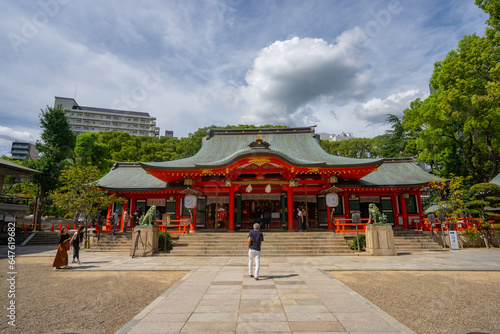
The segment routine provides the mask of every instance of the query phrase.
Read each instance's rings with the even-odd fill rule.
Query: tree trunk
[[[37,231],[41,231],[41,227],[42,215],[41,209],[44,201],[44,190],[42,187],[39,192],[38,200],[36,204],[34,216],[34,230]]]

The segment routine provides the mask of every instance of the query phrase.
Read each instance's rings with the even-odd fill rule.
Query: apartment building
[[[61,105],[66,111],[66,116],[73,132],[77,135],[87,132],[98,132],[102,131],[125,132],[135,136],[141,136],[158,137],[160,132],[159,127],[156,127],[156,118],[150,116],[149,113],[101,108],[81,106],[73,98],[55,97],[54,107]]]
[[[38,150],[36,149],[34,144],[27,142],[22,142],[16,141],[12,143],[11,152],[12,158],[15,160],[25,160],[34,159],[38,158]]]

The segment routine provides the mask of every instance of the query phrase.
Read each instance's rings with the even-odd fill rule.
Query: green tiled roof
[[[167,185],[166,182],[160,180],[150,175],[141,167],[139,163],[125,163],[121,162],[115,164],[110,172],[98,180],[98,185],[105,189],[117,191],[137,191],[160,190],[165,189]]]
[[[376,166],[381,163],[383,159],[358,159],[341,157],[328,154],[322,148],[313,128],[306,127],[302,128],[263,129],[225,130],[211,130],[198,153],[191,157],[178,160],[156,163],[141,163],[145,168],[158,169],[191,169],[224,167],[239,159],[252,156],[271,156],[279,158],[295,166],[335,168],[349,167]],[[270,148],[250,148],[248,145],[257,139],[257,135],[261,135],[261,139],[270,144]]]
[[[439,181],[439,178],[426,172],[421,168],[411,159],[385,159],[383,164],[379,166],[377,170],[357,181],[347,182],[341,182],[336,186],[343,187],[355,186],[370,187],[393,187],[420,186],[426,184],[431,180]],[[176,187],[158,179],[146,172],[139,163],[116,163],[112,170],[98,181],[99,186],[106,189],[116,191],[155,191]],[[177,185],[178,189],[183,189],[183,185]]]
[[[385,159],[383,164],[375,171],[360,179],[360,184],[367,187],[372,186],[376,187],[393,186],[417,186],[426,184],[432,180],[439,181],[441,179],[425,171],[410,158],[395,158],[393,159]]]

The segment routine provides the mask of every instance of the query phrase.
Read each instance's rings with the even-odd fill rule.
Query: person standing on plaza
[[[108,234],[113,235],[114,235],[117,225],[119,221],[118,216],[118,210],[115,210],[115,211],[111,217],[110,218],[110,223],[114,224],[113,225],[111,232]]]
[[[306,208],[303,208],[302,211],[302,230],[305,231],[307,230],[307,212]]]
[[[68,256],[67,252],[70,248],[71,244],[71,236],[69,236],[67,227],[63,227],[59,233],[59,237],[58,248],[52,267],[54,267],[54,270],[59,269],[66,269],[71,267],[68,264]]]
[[[127,226],[128,224],[130,219],[129,208],[126,208],[122,218],[123,220],[123,232],[126,232]]]
[[[301,208],[299,206],[297,209],[297,216],[299,231],[302,231],[302,224],[303,220]]]
[[[79,254],[80,244],[84,239],[84,233],[83,235],[84,227],[85,226],[80,226],[74,234],[72,238],[71,237],[71,241],[73,248],[73,259],[72,263],[76,263],[80,264]]]
[[[264,240],[264,236],[260,230],[260,226],[257,222],[253,226],[253,230],[250,231],[248,237],[248,241],[249,253],[248,251],[249,259],[249,277],[254,277],[257,281],[259,278],[260,263],[261,251],[261,245]],[[254,259],[255,259],[255,271],[252,272]]]

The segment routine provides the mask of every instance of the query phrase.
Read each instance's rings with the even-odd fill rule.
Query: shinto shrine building
[[[341,157],[328,154],[321,147],[319,138],[312,127],[291,128],[219,130],[210,129],[198,153],[189,158],[156,163],[129,163],[117,162],[109,173],[99,180],[100,187],[126,198],[125,204],[116,208],[110,207],[109,212],[117,208],[121,212],[128,206],[132,213],[138,206],[146,210],[154,204],[161,214],[168,214],[173,219],[191,218],[191,230],[223,230],[232,231],[249,228],[254,221],[261,221],[261,217],[268,217],[272,229],[280,229],[291,231],[298,229],[296,216],[297,208],[306,208],[308,229],[334,229],[336,222],[350,219],[352,212],[360,211],[362,218],[368,218],[368,205],[374,202],[396,228],[408,228],[412,221],[423,219],[421,191],[435,177],[423,170],[410,158],[386,159],[360,159]],[[196,194],[196,207],[189,210],[186,203],[187,194]],[[326,202],[327,193],[336,193],[337,206],[329,207]]]

